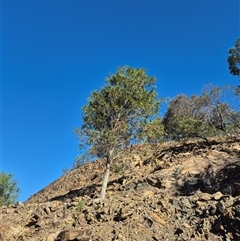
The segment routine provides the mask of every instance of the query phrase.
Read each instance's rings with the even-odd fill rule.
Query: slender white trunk
[[[106,190],[108,182],[110,171],[110,163],[108,162],[106,166],[106,170],[103,181],[102,186],[100,198],[101,199],[103,200],[105,198]]]

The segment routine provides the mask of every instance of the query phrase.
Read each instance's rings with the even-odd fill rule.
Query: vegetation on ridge
[[[164,99],[157,99],[157,94],[155,85],[156,79],[153,77],[148,77],[145,69],[133,68],[126,66],[118,68],[116,74],[111,74],[109,78],[106,78],[106,85],[98,91],[93,91],[88,100],[88,104],[83,107],[83,125],[74,130],[80,141],[80,148],[87,148],[87,154],[100,158],[104,158],[106,162],[106,172],[103,181],[100,199],[104,199],[111,165],[117,161],[118,154],[129,145],[143,142],[147,143],[158,142],[175,139],[178,140],[195,137],[204,139],[209,144],[208,138],[214,136],[235,134],[239,133],[240,121],[240,117],[239,104],[235,101],[239,99],[239,95],[236,87],[228,86],[221,87],[215,86],[208,86],[200,96],[194,95],[188,97],[182,94],[170,100],[165,116],[162,118],[159,114],[160,105]],[[240,52],[240,39],[237,39],[235,47],[229,49],[228,63],[231,74],[239,76]],[[80,163],[78,158],[75,167]]]
[[[13,175],[12,174],[8,174],[4,172],[0,172],[0,207],[4,205],[8,205],[13,203],[16,202],[17,199],[20,192],[20,189],[18,188],[18,184],[16,180],[13,179]]]

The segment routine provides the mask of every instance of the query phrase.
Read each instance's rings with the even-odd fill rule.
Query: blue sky
[[[128,65],[132,67],[143,67],[147,69],[149,75],[157,77],[157,89],[160,97],[173,97],[180,93],[191,94],[199,94],[204,86],[209,83],[220,85],[229,84],[238,85],[238,79],[229,74],[227,63],[228,49],[233,46],[240,33],[239,0],[226,1],[222,0],[127,0],[33,0],[1,0],[1,117],[1,170],[13,174],[18,183],[21,190],[20,201],[25,201],[32,195],[61,176],[63,168],[72,166],[75,158],[79,153],[78,148],[78,141],[71,130],[81,125],[81,107],[86,104],[86,100],[92,91],[100,88],[105,84],[104,78],[115,72],[117,66]]]

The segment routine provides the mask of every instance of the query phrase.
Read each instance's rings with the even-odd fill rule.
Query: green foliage
[[[184,116],[175,116],[173,126],[175,128],[173,134],[174,139],[179,139],[186,138],[197,137],[205,139],[209,136],[213,135],[214,131],[214,128],[209,126],[205,126],[203,122],[200,120],[195,119],[190,117]]]
[[[102,187],[101,198],[103,199],[105,195],[106,185],[108,178],[111,164],[116,160],[119,153],[131,144],[136,144],[147,139],[148,133],[145,128],[148,123],[156,118],[158,113],[161,101],[157,99],[157,94],[155,84],[156,78],[147,76],[145,69],[137,68],[132,68],[128,66],[121,67],[123,68],[118,68],[116,74],[111,74],[109,78],[106,78],[106,85],[98,91],[93,91],[88,100],[88,104],[82,108],[83,112],[83,124],[81,127],[74,130],[75,134],[79,137],[80,143],[80,148],[87,148],[87,153],[92,156],[105,159],[107,167]]]
[[[83,123],[82,127],[75,129],[75,134],[80,138],[80,148],[88,146],[89,153],[93,156],[105,158],[109,161],[113,161],[119,151],[123,150],[128,144],[138,142],[146,137],[148,133],[144,132],[144,126],[158,113],[160,102],[157,98],[157,94],[154,86],[156,79],[153,77],[147,77],[145,69],[136,69],[125,66],[121,68],[118,68],[116,74],[111,74],[109,78],[106,78],[106,85],[98,91],[93,91],[88,100],[88,104],[83,107]]]
[[[233,111],[232,111],[229,116],[229,120],[230,124],[228,126],[228,131],[231,133],[235,134],[239,133],[240,129],[240,111],[237,112]]]
[[[239,133],[240,128],[239,109],[239,97],[240,97],[236,92],[238,88],[234,87],[230,85],[227,85],[220,88],[221,87],[213,87],[204,92],[210,97],[210,99],[209,103],[210,103],[211,110],[208,114],[209,124],[215,127],[218,133],[219,134],[223,133],[224,135],[235,134]]]
[[[164,127],[163,120],[162,118],[158,118],[151,120],[144,125],[144,132],[143,130],[144,135],[146,138],[146,142],[153,143],[157,143],[165,141],[166,134],[165,131]],[[146,134],[147,132],[147,136]]]
[[[228,65],[230,72],[232,75],[240,77],[240,38],[238,38],[235,43],[235,46],[229,49],[228,51],[229,55],[227,61],[228,61]],[[236,90],[235,88],[235,95],[238,96],[240,95],[240,86],[237,86]]]
[[[188,98],[184,95],[179,95],[177,96],[171,100],[169,104],[165,115],[163,121],[164,126],[164,130],[166,131],[168,137],[171,138],[176,139],[179,134],[179,131],[175,130],[178,129],[175,124],[177,124],[176,117],[187,116],[191,117],[192,115],[192,110],[189,108],[190,104]]]
[[[7,205],[15,203],[19,195],[20,191],[19,187],[18,189],[18,184],[16,180],[13,180],[13,175],[11,174],[7,174],[4,172],[0,172],[0,206]]]
[[[169,138],[173,139],[177,139],[193,137],[199,137],[207,140],[207,136],[208,137],[215,135],[228,135],[231,129],[232,132],[233,126],[237,127],[237,119],[236,112],[232,109],[227,101],[227,98],[229,100],[233,90],[230,86],[219,87],[211,85],[208,85],[200,96],[193,95],[189,97],[184,95],[180,95],[171,100],[165,116],[163,121],[166,133]]]
[[[113,168],[113,172],[118,174],[119,173],[123,171],[124,166],[125,165],[121,164],[114,163]]]
[[[199,121],[187,116],[175,116],[173,122],[173,129],[174,127],[173,135],[174,139],[182,138],[186,138],[190,137],[194,135],[199,135],[201,131],[200,128],[201,124]]]
[[[199,135],[201,131],[202,122],[200,117],[199,108],[201,101],[198,96],[192,96],[189,98],[184,95],[179,95],[172,100],[171,100],[163,121],[165,129],[169,138],[174,139],[178,139],[191,137]]]
[[[233,47],[228,50],[229,55],[228,60],[229,69],[231,74],[236,76],[240,77],[240,38],[238,38],[236,42],[234,47]]]
[[[80,212],[84,206],[85,204],[85,202],[84,201],[80,201],[76,207],[75,210],[75,212]]]

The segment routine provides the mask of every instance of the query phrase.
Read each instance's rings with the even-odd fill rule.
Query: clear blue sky
[[[219,85],[229,84],[238,85],[238,79],[229,74],[227,63],[228,48],[234,46],[236,40],[239,36],[239,15],[240,9],[238,0],[110,0],[1,0],[1,114],[1,170],[13,174],[18,183],[21,190],[20,201],[25,201],[33,194],[48,185],[62,175],[62,168],[71,167],[78,153],[78,142],[71,130],[81,125],[81,107],[86,104],[86,100],[92,91],[98,89],[105,84],[104,78],[115,72],[117,66],[128,65],[132,67],[143,67],[147,69],[150,76],[156,76],[159,97],[173,97],[180,93],[193,94],[199,94],[205,84],[211,83]]]

